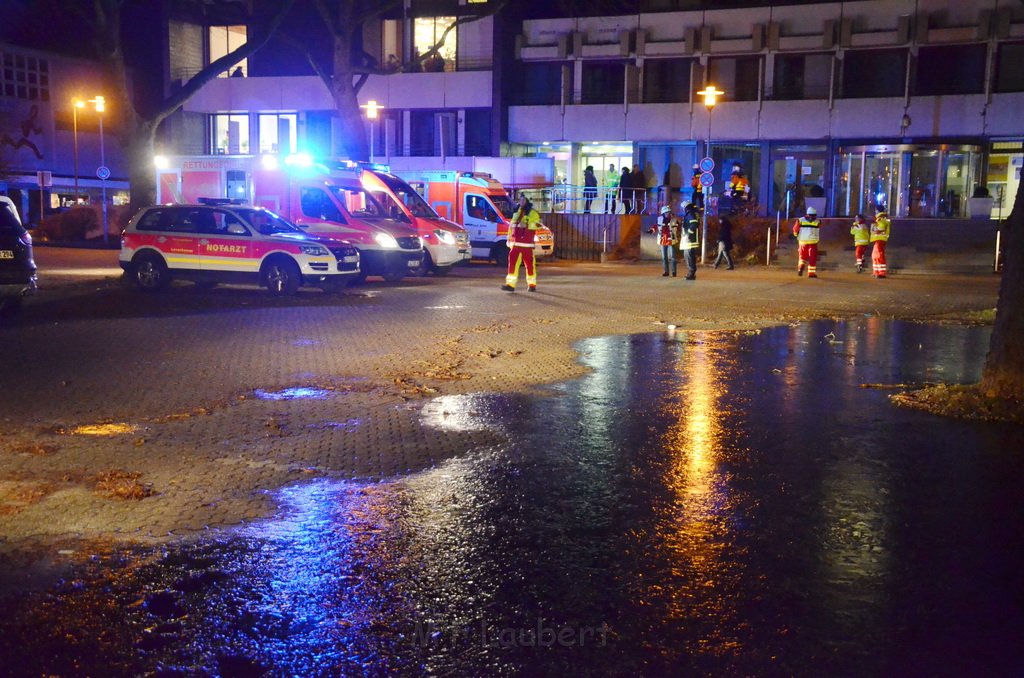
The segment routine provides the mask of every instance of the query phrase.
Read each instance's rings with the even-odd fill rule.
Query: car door
[[[199,240],[199,251],[203,272],[213,274],[249,274],[258,272],[259,263],[253,253],[253,240],[251,232],[234,213],[221,209],[206,209],[200,216],[200,224],[202,236]]]
[[[181,270],[201,270],[201,264],[198,250],[199,222],[198,208],[183,207],[164,207],[159,216],[159,233],[152,234],[151,243],[163,256],[169,268]]]
[[[467,193],[464,198],[463,208],[464,212],[463,217],[464,224],[470,238],[471,243],[492,243],[498,239],[497,234],[498,216],[488,199],[483,194]]]

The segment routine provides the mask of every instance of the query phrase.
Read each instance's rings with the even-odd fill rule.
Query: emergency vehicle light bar
[[[198,204],[215,206],[216,205],[242,205],[246,203],[244,199],[200,197],[196,199]]]

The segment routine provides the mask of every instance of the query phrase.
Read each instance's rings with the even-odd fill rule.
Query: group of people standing
[[[657,234],[662,253],[663,277],[677,276],[676,248],[682,252],[687,268],[686,280],[696,280],[700,217],[697,205],[685,201],[681,215],[675,215],[669,206],[662,207],[656,224],[650,231]],[[724,262],[729,270],[734,269],[731,257],[732,241],[732,224],[728,217],[722,217],[719,227],[719,243],[718,256],[713,267],[717,268]]]
[[[864,259],[868,247],[872,246],[873,277],[883,279],[887,277],[887,264],[885,251],[891,230],[891,222],[885,210],[879,210],[871,224],[867,223],[863,214],[857,214],[849,231],[854,240],[855,266],[858,273],[864,271]],[[815,207],[808,207],[804,216],[796,220],[793,225],[793,235],[799,243],[797,276],[803,276],[806,271],[808,278],[817,278],[817,260],[821,226]]]
[[[644,209],[642,205],[647,191],[647,182],[646,177],[639,165],[634,165],[632,169],[623,166],[621,173],[617,172],[614,165],[609,165],[604,178],[604,212],[610,214],[615,213],[621,200],[624,214],[639,213]],[[595,173],[593,166],[588,165],[584,171],[584,213],[590,213],[593,201],[598,197],[598,178]]]

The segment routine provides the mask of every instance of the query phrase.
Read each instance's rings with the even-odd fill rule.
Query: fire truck
[[[385,209],[362,185],[360,168],[317,162],[302,153],[288,157],[241,155],[187,156],[157,159],[157,203],[196,203],[201,198],[241,199],[253,205],[264,207],[288,219],[305,231],[353,244],[360,252],[360,280],[371,274],[396,282],[411,273],[418,273],[423,261],[423,242],[411,224],[390,218]]]
[[[473,256],[492,260],[501,265],[507,261],[508,251],[506,243],[510,221],[516,209],[504,186],[487,172],[464,172],[445,170],[396,170],[395,174],[403,178],[422,195],[429,205],[440,215],[464,227],[469,235]],[[552,232],[542,225],[535,237],[536,256],[547,256],[553,253],[554,240]]]

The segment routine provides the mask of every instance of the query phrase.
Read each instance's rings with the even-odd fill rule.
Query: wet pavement
[[[577,344],[588,374],[537,393],[468,393],[423,400],[420,425],[452,432],[489,431],[491,442],[471,446],[425,470],[368,481],[319,477],[293,483],[269,497],[281,508],[273,518],[154,549],[100,546],[56,587],[9,600],[0,631],[4,675],[533,675],[981,675],[1024,675],[1024,576],[1018,570],[1024,542],[1018,523],[1024,501],[1024,429],[1018,426],[952,420],[894,406],[887,399],[897,386],[977,381],[988,344],[989,328],[927,325],[868,317],[844,322],[820,321],[742,332],[681,331],[587,339]],[[285,389],[256,395],[273,401],[326,395]]]

